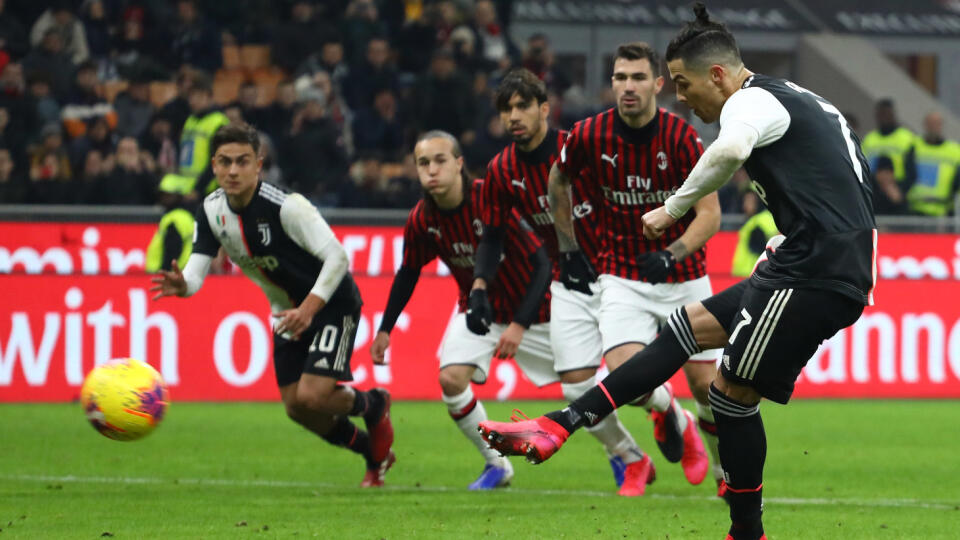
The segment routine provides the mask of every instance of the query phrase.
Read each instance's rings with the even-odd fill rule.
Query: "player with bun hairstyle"
[[[538,463],[552,456],[576,429],[589,425],[668,380],[696,350],[724,346],[721,365],[708,392],[717,427],[731,521],[728,540],[766,539],[761,518],[763,474],[767,442],[758,406],[763,398],[786,405],[798,376],[821,342],[858,320],[866,305],[872,304],[876,273],[876,234],[869,169],[857,137],[836,107],[824,98],[792,82],[751,72],[743,64],[733,35],[698,3],[694,9],[697,17],[672,40],[665,54],[679,100],[688,104],[702,120],[722,125],[717,140],[706,150],[681,187],[658,208],[643,216],[644,235],[656,239],[672,226],[698,201],[724,184],[743,165],[786,239],[773,251],[769,249],[751,277],[706,300],[686,305],[671,315],[658,338],[565,409],[519,423],[484,422],[479,427],[490,444],[504,453],[524,455]]]

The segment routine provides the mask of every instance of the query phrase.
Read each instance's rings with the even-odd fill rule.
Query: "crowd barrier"
[[[84,374],[95,365],[113,357],[132,356],[148,361],[163,373],[175,400],[277,400],[271,359],[269,306],[258,288],[241,275],[209,276],[200,292],[192,298],[151,301],[149,276],[143,272],[144,249],[155,228],[151,225],[87,223],[0,223],[0,393],[0,402],[67,401],[77,398]],[[805,369],[794,394],[799,397],[960,398],[960,394],[960,236],[947,234],[881,234],[876,306],[869,307],[860,321],[824,344]],[[359,387],[384,386],[398,399],[437,399],[440,395],[436,381],[438,348],[456,309],[456,286],[443,265],[434,263],[425,270],[413,298],[394,329],[389,366],[372,366],[367,350],[380,320],[394,272],[402,255],[402,227],[334,226],[335,231],[350,255],[351,266],[365,301],[351,362],[355,382]],[[478,388],[478,396],[489,399],[560,398],[558,385],[536,389],[510,361],[493,361],[487,384]],[[728,272],[737,234],[722,231],[708,243],[708,264],[715,291],[737,282]],[[673,380],[681,395],[689,395],[681,375]]]

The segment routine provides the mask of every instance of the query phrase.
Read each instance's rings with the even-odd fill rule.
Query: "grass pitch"
[[[0,538],[365,538],[723,538],[728,523],[725,503],[716,498],[711,479],[698,487],[686,484],[679,466],[668,464],[654,447],[650,422],[636,409],[621,410],[623,419],[657,463],[658,479],[641,499],[616,498],[611,474],[598,444],[586,433],[578,433],[550,462],[534,467],[516,458],[513,487],[491,493],[469,493],[465,487],[483,467],[475,451],[449,419],[441,403],[396,403],[393,412],[398,460],[383,490],[362,490],[356,487],[363,474],[362,460],[344,450],[333,448],[286,419],[280,404],[191,404],[174,402],[158,431],[141,441],[121,444],[98,435],[86,422],[78,404],[0,406]],[[900,539],[960,538],[960,433],[956,403],[941,401],[798,401],[786,407],[766,403],[762,408],[769,442],[765,482],[765,522],[769,539],[820,538]],[[532,417],[557,407],[555,403],[520,403],[520,407]],[[491,419],[507,419],[511,404],[486,403]]]

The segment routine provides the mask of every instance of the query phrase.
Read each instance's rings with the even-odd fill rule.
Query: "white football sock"
[[[479,423],[487,419],[485,409],[481,402],[475,399],[472,389],[469,385],[466,390],[460,394],[453,396],[442,395],[442,399],[447,406],[449,412],[464,436],[473,443],[488,464],[503,466],[505,459],[500,457],[498,452],[489,448],[477,428]]]
[[[599,422],[586,428],[603,446],[608,456],[620,456],[626,464],[642,460],[644,455],[630,434],[619,420],[615,411]],[[573,401],[595,386],[595,376],[578,383],[561,383],[564,400]]]
[[[711,433],[701,428],[701,433],[710,453],[711,459],[711,467],[715,480],[723,480],[723,473],[719,455],[718,445],[719,441],[716,433]],[[715,426],[715,419],[709,404],[704,404],[697,401],[696,404],[698,418]]]
[[[665,412],[669,407],[671,403],[671,395],[662,384],[651,392],[647,401],[641,406],[648,411],[655,410],[659,412]]]

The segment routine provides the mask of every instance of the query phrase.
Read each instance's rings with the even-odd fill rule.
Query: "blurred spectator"
[[[277,161],[277,153],[272,140],[268,136],[261,132],[259,137],[260,141],[260,154],[263,159],[261,170],[261,180],[282,186],[285,185],[283,175]]]
[[[61,35],[54,29],[49,29],[44,35],[39,46],[34,48],[23,60],[23,66],[26,73],[31,74],[41,72],[49,75],[54,96],[58,99],[64,99],[68,96],[73,81],[72,77],[74,69],[73,62],[64,50]]]
[[[147,205],[154,204],[157,185],[156,177],[149,170],[149,165],[143,159],[136,139],[132,137],[125,137],[118,141],[112,170],[105,180],[106,204]]]
[[[70,95],[64,102],[61,113],[66,131],[71,138],[76,138],[86,133],[88,126],[96,119],[102,118],[106,120],[111,130],[117,126],[117,115],[112,106],[99,91],[96,65],[91,61],[80,65],[76,71],[74,87]]]
[[[113,155],[114,145],[113,133],[105,118],[99,117],[92,120],[86,133],[70,141],[68,148],[72,167],[76,170],[81,169],[89,152],[96,150],[106,159]]]
[[[14,59],[20,60],[28,52],[30,45],[25,26],[16,15],[9,13],[6,9],[6,0],[0,0],[0,50],[6,51]]]
[[[751,274],[759,256],[764,252],[768,240],[779,233],[771,213],[763,205],[758,195],[754,191],[750,190],[745,192],[742,200],[743,212],[748,218],[738,233],[738,240],[732,261],[731,274],[738,277],[747,277]]]
[[[569,77],[555,65],[555,54],[546,35],[538,33],[531,36],[528,40],[522,56],[522,66],[533,73],[544,82],[548,90],[562,96],[572,86]]]
[[[195,190],[200,198],[217,188],[210,166],[210,140],[220,127],[229,123],[227,116],[219,110],[213,100],[212,82],[206,75],[195,74],[188,96],[190,115],[185,122],[181,133],[179,154],[180,166],[178,174],[196,179]]]
[[[40,72],[31,76],[29,83],[28,95],[32,102],[34,109],[34,117],[38,125],[46,125],[52,122],[59,122],[61,119],[61,110],[59,102],[53,97],[51,89],[49,76],[45,73]]]
[[[76,17],[70,0],[52,0],[49,7],[35,22],[30,33],[30,42],[35,47],[47,39],[48,31],[54,31],[60,38],[63,51],[73,64],[79,64],[87,60],[90,56],[84,26],[80,20]]]
[[[104,59],[110,54],[113,29],[110,23],[104,0],[86,0],[81,6],[81,20],[84,30],[90,56],[97,59]]]
[[[870,168],[874,178],[875,188],[873,194],[874,211],[878,215],[899,215],[908,213],[907,201],[896,180],[894,164],[889,156],[881,155],[876,160],[875,168]]]
[[[176,86],[177,92],[175,97],[163,105],[159,113],[170,121],[172,128],[171,136],[175,139],[179,141],[184,124],[191,113],[189,98],[190,92],[196,78],[208,79],[203,73],[186,66],[179,68],[176,80]]]
[[[223,107],[222,111],[231,124],[236,123],[241,123],[239,124],[247,123],[244,118],[242,109],[238,101],[234,101]]]
[[[98,150],[91,150],[85,155],[79,177],[72,182],[72,188],[74,192],[74,202],[81,204],[105,204],[107,200],[107,187],[105,183],[106,173],[113,161],[105,162],[104,157]]]
[[[251,124],[259,130],[263,130],[266,123],[266,116],[267,112],[265,108],[261,107],[257,104],[259,97],[259,90],[256,84],[249,82],[245,82],[239,89],[236,103],[240,110],[245,123]]]
[[[494,5],[490,0],[479,0],[474,4],[473,19],[471,23],[454,30],[451,40],[456,41],[459,34],[469,38],[463,44],[469,51],[469,63],[476,68],[487,72],[500,71],[506,71],[514,61],[518,60],[520,55],[518,50],[499,23]]]
[[[303,194],[315,202],[325,205],[335,204],[337,191],[347,172],[348,162],[340,131],[332,120],[327,116],[325,107],[326,103],[323,93],[315,89],[308,89],[300,98],[301,104],[293,119],[290,131],[283,143],[284,151],[281,155],[281,167],[285,172],[288,185],[293,189]]]
[[[27,190],[27,202],[47,204],[62,204],[72,202],[75,197],[72,187],[69,182],[72,177],[69,158],[66,150],[63,145],[60,123],[46,125],[40,132],[40,141],[29,151],[29,160],[30,164],[29,175],[30,180]]]
[[[342,90],[350,70],[344,59],[344,50],[341,42],[334,40],[329,40],[322,44],[319,53],[310,54],[296,70],[297,75],[313,75],[319,71],[325,71],[330,74],[331,79],[337,89]]]
[[[177,145],[172,135],[172,127],[170,121],[161,114],[156,114],[150,119],[148,127],[141,137],[139,146],[154,159],[159,172],[164,174],[175,171],[179,166],[177,158]]]
[[[24,202],[26,198],[26,182],[23,176],[18,170],[10,149],[6,148],[0,147],[0,204],[18,204]]]
[[[158,62],[167,52],[166,44],[160,39],[157,31],[149,27],[146,20],[148,14],[143,6],[134,4],[126,7],[122,13],[118,34],[114,40],[115,51],[113,58],[122,77],[129,78],[139,76],[151,80],[168,78],[169,72]]]
[[[319,91],[324,97],[326,113],[335,124],[340,132],[347,155],[353,155],[353,142],[352,125],[350,121],[352,114],[343,97],[333,85],[328,73],[321,71],[313,75],[310,87]]]
[[[360,109],[372,105],[373,94],[382,89],[388,89],[399,93],[399,81],[397,71],[389,64],[390,52],[390,46],[386,39],[378,37],[370,40],[366,47],[366,57],[364,61],[352,69],[345,81],[343,94],[348,106],[353,109]]]
[[[944,216],[953,213],[956,195],[960,186],[960,145],[955,141],[945,139],[943,135],[943,116],[938,112],[930,112],[924,119],[924,133],[922,138],[918,136],[912,150],[912,161],[915,165],[915,181],[906,196],[911,212],[922,215],[933,216]]]
[[[433,129],[444,130],[460,138],[463,144],[470,144],[475,134],[472,130],[475,123],[472,103],[470,102],[471,90],[469,82],[457,71],[452,52],[446,49],[439,49],[434,53],[428,72],[420,77],[414,91],[414,108],[418,130],[422,132]]]
[[[146,130],[151,119],[155,112],[154,107],[150,100],[150,94],[149,81],[141,79],[131,79],[127,89],[118,94],[113,102],[117,117],[117,133],[121,136],[127,136],[140,137]]]
[[[893,101],[889,99],[882,99],[875,105],[875,113],[876,129],[868,133],[863,139],[861,147],[864,154],[870,164],[871,170],[877,170],[879,157],[886,156],[891,160],[896,184],[889,189],[901,192],[897,199],[901,199],[908,190],[912,180],[913,166],[906,163],[907,156],[916,136],[907,128],[900,126],[896,114]]]
[[[285,135],[289,131],[296,108],[297,93],[293,81],[288,78],[278,83],[275,100],[265,109],[264,118],[264,124],[261,128],[268,134],[273,141],[281,140]]]
[[[193,233],[195,222],[192,208],[188,200],[190,182],[173,174],[165,175],[159,185],[158,201],[164,208],[165,212],[159,222],[158,229],[147,247],[144,270],[150,273],[172,269],[172,260],[176,260],[179,267],[184,268],[192,251]]]
[[[352,0],[347,7],[342,25],[344,34],[344,44],[351,67],[360,65],[368,50],[367,45],[370,40],[376,37],[385,38],[387,34],[386,26],[378,17],[378,8],[373,0]]]
[[[407,73],[421,73],[427,68],[431,56],[437,45],[438,33],[434,25],[434,21],[440,18],[440,7],[436,4],[425,4],[423,8],[423,16],[407,22],[400,30],[396,42],[396,48],[399,53],[398,66],[401,71]]]
[[[399,174],[388,179],[385,193],[385,197],[390,207],[408,209],[416,205],[422,196],[422,188],[420,184],[414,157],[413,153],[408,153],[403,159],[402,164],[403,166]]]
[[[404,147],[404,135],[405,125],[398,110],[397,96],[389,89],[381,89],[375,95],[372,107],[368,107],[357,111],[353,121],[353,129],[354,145],[357,152],[372,151],[377,152],[388,161],[399,159]]]
[[[386,198],[385,187],[385,181],[382,174],[382,160],[380,155],[375,152],[368,152],[361,155],[350,171],[350,181],[344,183],[340,192],[339,206],[349,208],[384,208],[390,206]]]
[[[21,161],[26,145],[33,136],[37,127],[36,113],[33,101],[25,92],[25,84],[21,65],[11,61],[0,73],[0,107],[6,111],[4,126],[2,133],[5,146],[17,154],[17,159]]]
[[[498,113],[490,113],[485,124],[473,143],[464,146],[464,153],[465,163],[472,177],[485,177],[486,167],[490,160],[512,141],[505,130]]]
[[[204,18],[200,12],[196,0],[178,0],[176,17],[172,24],[172,39],[169,45],[171,51],[164,58],[174,62],[173,68],[185,64],[211,72],[221,67],[222,53],[220,34],[218,29]]]
[[[307,0],[295,0],[291,6],[290,21],[282,24],[277,29],[272,51],[272,61],[289,73],[294,72],[308,56],[321,50],[322,45],[335,35],[336,30],[328,21],[316,17],[316,7],[313,1]]]

